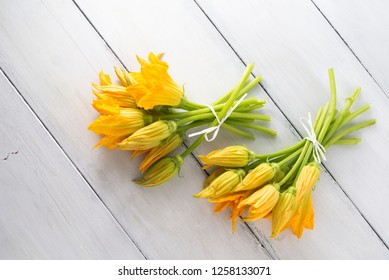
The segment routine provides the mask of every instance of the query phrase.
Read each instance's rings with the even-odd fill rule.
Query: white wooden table
[[[107,1],[77,0],[0,0],[0,259],[389,259],[389,98],[389,2],[384,0],[359,1],[347,0],[229,0]],[[171,75],[180,84],[185,83],[187,96],[194,101],[205,103],[215,100],[235,84],[247,63],[255,62],[254,75],[261,75],[265,78],[252,94],[267,101],[263,112],[272,116],[270,127],[279,131],[275,139],[256,133],[256,140],[251,142],[223,131],[214,142],[201,146],[192,157],[187,159],[178,177],[160,187],[148,189],[137,186],[130,180],[139,176],[136,160],[130,161],[128,152],[91,148],[100,138],[86,129],[98,114],[91,107],[91,82],[96,82],[98,73],[102,69],[111,74],[114,66],[137,70],[136,54],[144,57],[150,52],[165,52]],[[359,85],[363,88],[359,104],[372,103],[368,116],[377,118],[377,124],[357,133],[364,140],[357,146],[331,147],[314,195],[315,231],[306,230],[299,241],[288,229],[274,240],[269,238],[271,225],[268,220],[245,224],[239,221],[236,233],[232,233],[228,213],[213,215],[212,205],[191,196],[201,189],[205,176],[194,157],[215,148],[244,142],[253,149],[269,152],[288,146],[305,135],[298,118],[314,111],[330,98],[327,71],[331,66],[335,69],[339,104]]]

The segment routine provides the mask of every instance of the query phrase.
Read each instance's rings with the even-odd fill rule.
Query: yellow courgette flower
[[[300,173],[296,182],[297,193],[297,197],[298,201],[300,201],[302,197],[306,195],[309,191],[313,189],[320,176],[320,170],[317,163],[313,162],[314,163],[310,163],[303,167]]]
[[[120,108],[119,104],[115,99],[106,97],[106,99],[98,98],[94,100],[93,101],[92,105],[96,111],[103,115],[110,115],[119,114],[120,112]]]
[[[134,74],[132,74],[123,69],[119,69],[115,67],[114,69],[117,76],[121,84],[126,87],[132,84],[135,84],[136,82],[135,78],[134,77],[133,78]]]
[[[137,109],[129,108],[124,108],[119,110],[119,114],[111,115],[102,115],[92,122],[88,128],[89,129],[97,134],[105,135],[110,136],[127,136],[142,128],[150,122],[150,117],[141,110]]]
[[[242,169],[235,169],[231,170],[228,170],[222,174],[212,181],[208,187],[204,189],[200,192],[194,195],[194,197],[199,198],[205,198],[214,199],[220,196],[230,193],[233,188],[241,181],[243,176],[245,175],[245,171]]]
[[[141,65],[141,69],[140,73],[130,73],[134,80],[134,83],[125,88],[127,89],[135,99],[137,106],[147,110],[151,109],[155,106],[160,105],[176,106],[180,104],[183,97],[183,89],[175,83],[168,73],[168,64],[160,60],[161,56],[150,53],[148,57],[149,61],[137,57],[138,61]]]
[[[214,203],[216,203],[214,209],[214,213],[218,213],[222,211],[228,207],[230,207],[231,211],[231,215],[229,219],[231,219],[232,223],[232,231],[235,232],[236,230],[236,224],[237,218],[243,214],[245,210],[245,208],[238,208],[238,206],[243,199],[247,194],[247,192],[241,192],[239,193],[233,193],[222,196],[219,197],[214,199],[210,199],[209,202]]]
[[[296,195],[296,191],[295,187],[289,187],[287,190],[281,193],[278,201],[272,211],[272,233],[271,238],[275,238],[278,234],[288,227],[289,224],[295,213],[298,206]]]
[[[133,159],[141,155],[148,153],[151,150],[133,150],[131,154],[130,158]]]
[[[176,131],[177,126],[175,122],[171,121],[160,120],[153,123],[138,130],[118,144],[118,148],[122,150],[148,150],[153,148],[159,145],[161,141],[169,137],[172,133]]]
[[[258,188],[266,184],[271,180],[273,179],[278,169],[278,165],[270,163],[263,163],[261,164],[255,168],[244,177],[242,181],[234,190],[235,191],[251,190],[254,189]]]
[[[175,132],[167,138],[162,141],[159,145],[151,149],[147,154],[139,166],[139,170],[143,173],[146,170],[154,163],[158,160],[171,152],[179,146],[182,142],[182,138],[180,134],[176,132]]]
[[[131,94],[126,88],[127,87],[116,85],[99,85],[93,84],[91,85],[95,88],[91,90],[97,98],[105,100],[106,99],[112,99],[116,100],[120,107],[133,108],[137,107],[136,106],[135,100],[134,98]]]
[[[134,180],[134,182],[140,185],[147,187],[151,187],[159,185],[167,181],[172,178],[176,174],[177,174],[183,162],[182,157],[178,156],[173,156],[175,157],[164,158],[160,160],[154,165],[149,169],[146,172],[143,179],[139,180]]]
[[[277,202],[279,198],[279,188],[277,185],[269,184],[262,188],[248,196],[248,197],[241,201],[238,208],[243,208],[249,206],[248,214],[242,221],[254,221],[262,218],[268,214],[273,209]]]
[[[109,74],[108,74],[101,70],[99,73],[99,80],[101,85],[103,86],[108,85],[112,85],[112,82],[110,77]]]
[[[205,188],[209,186],[212,182],[213,181],[227,170],[226,169],[225,167],[218,167],[210,174],[204,182],[203,184],[203,188]]]
[[[312,198],[312,190],[310,190],[300,199],[298,207],[295,214],[290,223],[290,224],[292,228],[292,232],[300,239],[302,235],[304,228],[308,229],[313,230],[314,226],[314,212]]]
[[[227,148],[212,151],[207,156],[200,155],[199,158],[203,164],[207,164],[202,168],[207,168],[211,167],[215,165],[226,167],[243,167],[249,164],[253,160],[255,159],[255,154],[246,147],[244,146],[228,146]]]
[[[109,149],[113,149],[117,147],[117,144],[124,140],[126,137],[127,139],[127,135],[122,136],[118,136],[106,135],[108,136],[104,136],[94,147],[95,148],[102,146],[103,146]]]

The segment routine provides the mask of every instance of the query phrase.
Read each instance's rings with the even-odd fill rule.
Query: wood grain
[[[223,1],[223,10],[219,9],[222,1],[198,1],[210,19],[244,61],[257,63],[266,75],[263,84],[273,99],[300,133],[304,133],[298,119],[309,112],[313,112],[328,99],[329,88],[328,84],[327,69],[334,66],[337,81],[339,104],[343,104],[341,100],[349,96],[359,84],[363,89],[358,105],[371,102],[372,109],[365,118],[375,118],[379,121],[375,126],[355,134],[362,137],[363,142],[355,147],[332,147],[328,152],[329,161],[324,164],[334,179],[341,189],[336,194],[341,200],[351,200],[355,207],[355,212],[359,211],[377,234],[388,244],[389,228],[385,214],[389,207],[385,199],[389,196],[387,181],[389,171],[386,156],[389,152],[387,143],[389,135],[388,126],[389,103],[388,99],[325,19],[310,1],[297,1],[292,3],[288,1],[243,1],[238,4],[233,1]],[[343,223],[339,222],[336,230],[343,232],[346,237],[350,231],[350,223],[345,219]],[[344,211],[339,208],[341,204],[329,202],[328,206],[321,211],[336,208],[339,216],[344,216]],[[324,199],[319,193],[323,187],[329,193],[327,184],[319,182],[316,199]],[[241,25],[255,27],[249,32],[241,32]]]
[[[21,156],[12,151],[29,150],[30,157],[13,162],[0,180],[8,188],[8,196],[0,199],[1,211],[12,197],[16,208],[26,205],[22,210],[0,212],[0,242],[2,258],[116,258],[189,259],[389,259],[387,246],[389,234],[386,217],[388,190],[385,186],[389,169],[384,157],[387,153],[389,100],[311,1],[183,1],[178,0],[100,1],[22,1],[4,2],[0,11],[0,67],[16,87],[19,94],[6,83],[5,89],[14,96],[7,108],[6,129],[12,127],[27,128],[32,138],[26,139],[18,134],[0,135],[1,143],[13,143],[11,139],[20,139],[20,145],[6,147],[7,164]],[[266,220],[248,224],[239,223],[237,233],[231,234],[229,214],[213,215],[211,204],[191,197],[200,190],[204,177],[195,158],[188,157],[178,177],[157,188],[147,189],[135,185],[130,180],[140,176],[137,168],[138,160],[130,161],[127,152],[91,148],[100,138],[85,129],[98,114],[91,109],[90,82],[97,82],[97,74],[102,69],[111,73],[114,66],[137,70],[135,54],[146,57],[149,51],[165,52],[171,74],[179,84],[185,84],[186,94],[194,102],[209,103],[228,91],[238,80],[244,68],[244,63],[255,62],[254,75],[263,75],[265,81],[251,93],[268,101],[262,112],[272,116],[272,122],[266,125],[278,131],[278,136],[274,138],[256,133],[257,141],[248,141],[223,130],[215,141],[199,148],[195,155],[228,145],[242,143],[258,151],[269,152],[291,145],[303,136],[299,118],[309,111],[313,112],[329,98],[327,68],[334,66],[337,79],[339,100],[349,96],[358,84],[363,90],[360,104],[371,101],[372,109],[368,116],[378,118],[378,124],[360,133],[364,141],[355,147],[331,148],[314,196],[316,222],[314,231],[306,231],[299,241],[288,230],[275,240],[270,240],[270,222]],[[44,212],[34,204],[36,185],[52,196],[44,202],[57,211],[53,216],[54,229],[46,230],[48,210]],[[13,197],[10,189],[23,189],[31,177],[33,186],[21,199]],[[20,100],[19,92],[34,112],[19,119],[16,114],[29,108]],[[31,220],[29,208],[36,217],[29,232],[19,230]],[[35,166],[15,182],[14,178],[27,164]],[[55,148],[43,150],[47,142]],[[111,234],[119,240],[105,240]],[[43,128],[35,118],[34,114],[43,122]],[[41,186],[36,182],[44,182],[49,177],[48,183]],[[73,181],[71,190],[63,188]],[[43,240],[55,240],[43,246]],[[114,215],[113,220],[103,205]],[[126,251],[126,255],[120,249],[121,243]],[[99,229],[89,234],[91,228]],[[56,146],[51,135],[60,146]],[[62,210],[66,215],[59,217]]]
[[[31,2],[16,1],[12,3],[6,3],[0,13],[0,40],[5,43],[0,46],[0,64],[42,121],[119,222],[147,258],[158,259],[164,258],[175,259],[268,259],[269,255],[261,246],[256,238],[243,223],[235,234],[231,233],[228,215],[214,216],[210,207],[205,202],[193,199],[192,195],[201,189],[204,174],[199,170],[196,160],[188,158],[180,173],[182,179],[178,177],[160,188],[146,189],[135,185],[130,180],[140,176],[136,168],[137,162],[130,162],[128,152],[92,149],[99,137],[86,130],[88,125],[97,115],[90,105],[92,98],[90,87],[91,82],[95,82],[101,68],[108,70],[120,65],[106,45],[75,5],[69,1]]]
[[[237,56],[223,39],[200,9],[194,10],[194,3],[178,1],[169,1],[162,3],[155,1],[133,1],[130,7],[123,1],[119,1],[114,5],[102,2],[78,0],[80,7],[114,51],[129,68],[136,64],[133,58],[129,56],[129,50],[152,50],[166,52],[166,57],[172,65],[171,72],[178,81],[184,82],[186,77],[191,80],[186,85],[186,93],[190,98],[200,102],[209,102],[228,90],[238,79],[244,66]],[[268,221],[259,222],[251,226],[257,236],[269,251],[273,249],[279,258],[388,258],[388,251],[372,229],[336,182],[323,171],[321,182],[315,195],[315,203],[317,215],[316,231],[306,233],[303,239],[297,241],[289,232],[276,241],[267,238],[270,232]],[[285,86],[297,84],[306,87],[307,82],[312,87],[305,90],[293,90],[293,95],[285,94],[282,108],[287,117],[291,116],[294,125],[297,113],[316,110],[317,106],[328,99],[327,88],[327,68],[323,69],[317,84],[301,68],[301,78],[297,74],[290,70],[288,83],[282,72],[277,73],[258,59],[249,61],[257,62],[255,73],[264,75],[266,86],[273,72],[272,83]],[[241,18],[251,8],[251,13],[277,11],[282,19],[289,10],[278,11],[283,2],[273,3],[272,7],[247,1],[240,4],[236,2],[213,2],[200,5],[210,10],[211,21],[217,14],[223,21],[219,30],[228,37],[230,25],[234,25],[237,32],[236,37],[240,34],[255,38],[255,30],[246,27],[266,25],[253,24]],[[248,146],[269,150],[284,147],[298,139],[289,122],[272,102],[261,90],[257,89],[254,94],[258,93],[268,101],[265,112],[274,117],[271,126],[277,128],[279,135],[275,140],[257,135],[259,139],[254,142],[249,141],[245,142]],[[266,51],[261,51],[261,41],[244,43],[235,39],[233,43],[250,49],[250,54],[269,59],[269,64],[283,68],[283,61],[291,67],[296,60],[292,57],[277,58],[274,54],[271,61],[269,52],[282,50],[282,45],[268,44]],[[226,132],[219,136],[218,140],[200,148],[200,152],[209,149],[236,143],[243,140]],[[276,31],[268,35],[280,41],[290,39],[291,49],[295,45],[304,48],[304,44],[285,32],[280,32],[281,26],[274,25]],[[305,13],[317,28],[324,28],[310,10],[305,10],[297,6],[300,13]],[[272,98],[282,99],[277,93],[278,88],[274,87],[270,92]],[[322,93],[309,97],[309,93],[319,87],[323,88]],[[342,44],[333,46],[340,52],[343,48]],[[298,105],[294,101],[298,98],[302,100]],[[123,38],[119,34],[128,34]],[[297,79],[292,84],[290,79]],[[354,238],[349,238],[352,231]],[[343,174],[336,176],[342,179]],[[242,54],[247,55],[243,48]],[[370,138],[365,141],[370,143]],[[354,146],[352,152],[356,152]]]
[[[0,259],[119,259],[128,258],[143,259],[143,256],[91,189],[60,148],[50,136],[33,113],[13,88],[1,71],[0,73],[0,88],[1,92],[0,113],[0,204],[1,208],[0,215]]]
[[[387,14],[389,7],[388,1],[377,0],[369,1],[353,1],[349,0],[331,1],[314,0],[313,1],[331,24],[336,32],[338,32],[342,38],[354,54],[361,62],[374,79],[389,97],[389,82],[387,75],[389,68],[389,56],[388,52],[389,46],[389,18]]]

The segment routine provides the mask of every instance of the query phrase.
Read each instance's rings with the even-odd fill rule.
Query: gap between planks
[[[325,165],[321,163],[325,171],[334,182],[340,189],[345,196],[350,202],[377,237],[389,251],[389,246],[378,233],[349,196],[335,178]],[[315,3],[311,0],[312,3],[339,37],[346,46],[368,74],[378,86],[384,94],[385,96],[389,97],[383,89],[373,77],[355,53],[339,33],[330,22],[327,18],[321,11]],[[198,7],[210,23],[216,29],[218,33],[242,63],[243,65],[247,65],[243,59],[237,52],[232,45],[222,33],[220,30],[196,0],[193,0]],[[302,140],[303,137],[296,128],[290,120],[281,109],[279,105],[272,97],[269,93],[267,89],[259,82],[259,86],[263,89],[265,93],[274,104],[276,107],[286,119],[290,126],[293,133],[297,134]],[[246,223],[247,226],[253,234],[253,231],[250,225]],[[265,242],[272,248],[268,248],[274,251],[269,242]],[[267,241],[266,237],[263,238]],[[255,78],[253,74],[251,75]]]
[[[101,203],[104,208],[109,214],[117,225],[134,245],[143,257],[147,260],[148,258],[137,243],[134,241],[128,233],[119,222],[104,202],[92,186],[72,160],[57,140],[33,109],[16,86],[12,81],[5,71],[4,71],[0,65],[0,73],[4,76],[11,86],[18,94],[23,101],[27,107],[35,117],[38,122],[45,130],[49,136],[55,143],[64,155],[66,159],[70,162],[71,166],[75,169],[96,196]],[[7,156],[2,160],[7,160],[10,154],[17,154],[19,151],[7,153]]]
[[[247,230],[253,237],[261,246],[266,253],[271,259],[278,260],[279,258],[277,254],[272,246],[265,236],[257,236],[254,232],[252,228],[248,223],[244,222],[247,228]],[[91,26],[101,39],[112,54],[122,67],[127,71],[129,70],[107,41],[98,30],[97,28],[91,21],[81,8],[76,2],[75,0],[72,0],[73,3],[82,15]],[[232,47],[216,27],[204,12],[197,3],[195,0],[196,5],[200,8],[203,13],[212,24],[217,31],[223,38],[227,43],[242,62],[246,67],[246,65],[241,58],[235,51]],[[199,166],[202,167],[202,165],[200,161],[194,152],[191,153],[192,158],[196,161]],[[186,141],[183,141],[183,145],[188,149],[189,145]],[[209,172],[205,170],[202,171],[207,175],[209,175]],[[140,251],[145,257],[147,259],[138,246],[137,247]],[[251,74],[254,78],[256,77],[252,74]],[[258,84],[261,86],[263,85]],[[242,219],[242,217],[239,218]]]
[[[389,96],[386,92],[381,86],[378,82],[372,75],[370,72],[357,55],[347,42],[335,27],[329,20],[326,16],[321,10],[318,5],[313,1],[315,0],[311,0],[311,2],[322,16],[325,20],[330,26],[337,35],[342,41],[361,65],[367,73],[372,79],[375,83],[387,97],[388,99],[389,97]]]

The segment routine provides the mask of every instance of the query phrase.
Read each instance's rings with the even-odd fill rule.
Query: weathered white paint
[[[126,152],[90,149],[98,138],[85,129],[97,114],[91,110],[90,81],[96,81],[98,72],[101,68],[112,73],[112,67],[120,65],[103,41],[73,3],[58,1],[38,2],[14,1],[3,5],[0,15],[0,65],[15,84],[33,109],[146,257],[153,258],[268,258],[268,254],[281,258],[335,258],[340,259],[389,258],[388,251],[361,215],[359,209],[379,233],[385,233],[387,229],[381,214],[368,204],[378,203],[381,208],[386,193],[379,181],[385,178],[388,169],[380,170],[373,180],[380,190],[381,199],[367,186],[358,193],[351,188],[358,188],[371,170],[356,161],[361,156],[370,164],[383,164],[379,151],[368,151],[372,144],[383,149],[388,129],[380,124],[362,133],[364,141],[360,146],[329,151],[329,158],[337,158],[326,165],[339,185],[323,172],[314,200],[316,212],[316,229],[312,232],[306,232],[301,240],[297,240],[288,231],[276,240],[269,240],[269,221],[250,224],[256,236],[250,233],[246,225],[240,223],[236,234],[231,234],[228,213],[212,216],[212,207],[204,201],[193,199],[191,195],[200,190],[204,174],[200,172],[196,161],[189,157],[181,171],[181,176],[158,188],[144,189],[133,184],[130,180],[140,175],[136,169],[137,161],[130,162]],[[255,74],[262,74],[265,79],[263,84],[289,120],[300,130],[297,121],[302,112],[313,111],[328,98],[327,67],[335,66],[341,99],[350,93],[360,80],[365,91],[374,92],[361,99],[374,102],[374,117],[385,119],[387,101],[353,56],[309,1],[296,1],[296,5],[284,1],[199,1],[200,5],[245,62],[256,62]],[[193,1],[98,1],[78,0],[77,4],[122,61],[131,69],[136,69],[135,54],[145,56],[150,51],[165,52],[172,76],[181,84],[185,82],[188,97],[197,102],[211,102],[229,89],[239,78],[244,66],[198,6]],[[269,101],[263,112],[272,116],[271,127],[279,131],[278,137],[274,139],[257,134],[257,141],[246,141],[248,146],[270,151],[287,146],[298,139],[289,122],[260,88],[252,92]],[[205,152],[213,148],[236,143],[243,139],[222,131],[218,139],[198,151]],[[342,190],[347,191],[357,208],[349,200]],[[269,254],[263,250],[257,239],[261,240]],[[354,168],[349,167],[350,162],[355,162]]]
[[[389,209],[387,202],[389,191],[387,184],[389,169],[387,162],[389,133],[388,119],[389,115],[389,100],[364,69],[316,8],[310,1],[237,1],[199,1],[200,5],[245,62],[257,62],[265,76],[263,84],[275,101],[298,130],[303,133],[299,118],[309,112],[316,112],[317,108],[329,99],[329,90],[327,69],[334,66],[338,89],[338,104],[343,104],[343,99],[349,96],[359,84],[363,89],[357,106],[370,102],[372,109],[364,118],[375,118],[379,121],[375,126],[354,134],[362,137],[363,141],[357,147],[332,147],[328,152],[328,161],[325,165],[340,186],[357,208],[351,206],[340,189],[328,185],[330,179],[323,175],[314,198],[328,206],[320,209],[320,205],[316,203],[318,211],[337,210],[337,214],[331,216],[332,220],[340,219],[335,223],[337,234],[344,236],[346,242],[339,246],[351,245],[348,257],[358,256],[363,258],[368,256],[362,249],[361,239],[355,236],[356,228],[353,230],[345,210],[359,217],[355,210],[359,210],[373,228],[388,244],[389,240],[389,228],[386,213]],[[289,251],[301,249],[301,243],[308,242],[307,246],[312,246],[311,241],[304,239]],[[330,243],[323,242],[331,252],[337,253],[336,249],[331,247]],[[246,32],[242,32],[242,26],[252,27]],[[363,225],[354,224],[355,228]],[[326,196],[331,200],[325,202]],[[374,239],[371,231],[370,238]],[[340,204],[339,199],[345,202]],[[326,195],[320,195],[325,191]]]
[[[30,105],[98,194],[116,218],[147,258],[159,259],[163,258],[226,259],[268,259],[268,255],[245,225],[240,225],[236,233],[232,235],[227,217],[229,213],[219,216],[211,215],[211,206],[202,201],[195,200],[192,195],[201,189],[204,173],[199,169],[196,161],[189,157],[179,174],[186,179],[176,178],[161,188],[147,189],[135,185],[130,180],[140,176],[136,162],[130,162],[128,152],[99,149],[91,149],[99,137],[87,130],[87,126],[97,115],[90,106],[92,98],[90,87],[91,82],[96,81],[98,72],[103,68],[108,71],[119,64],[98,35],[74,4],[70,1],[52,1],[48,2],[32,1],[5,2],[0,12],[0,54],[0,65],[15,84]]]
[[[389,66],[389,56],[388,52],[389,46],[389,19],[388,15],[389,7],[389,2],[382,0],[363,1],[341,0],[314,0],[314,2],[329,21],[355,54],[377,82],[389,97],[389,82],[388,78]]]
[[[0,246],[0,259],[117,259],[130,258],[143,259],[142,255],[78,172],[20,96],[12,87],[4,75],[0,71],[0,90],[1,94],[0,111]]]

